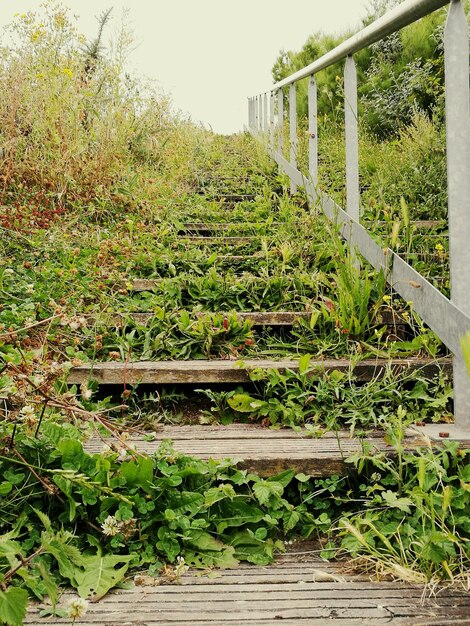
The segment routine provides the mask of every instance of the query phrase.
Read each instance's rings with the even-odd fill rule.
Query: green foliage
[[[0,475],[4,479],[14,475],[19,476],[7,498],[0,501],[0,513],[3,534],[0,540],[0,580],[8,586],[0,595],[1,618],[8,624],[20,624],[26,603],[26,590],[40,600],[48,596],[54,606],[57,601],[57,585],[64,581],[77,590],[81,597],[97,600],[124,579],[128,568],[148,568],[153,574],[160,570],[163,562],[177,564],[184,558],[184,562],[195,567],[235,567],[240,560],[266,565],[283,546],[279,539],[279,526],[287,533],[300,528],[306,519],[313,533],[316,525],[310,512],[317,507],[325,508],[325,503],[307,500],[309,478],[289,471],[266,480],[238,469],[229,461],[202,461],[179,455],[167,443],[152,457],[136,453],[122,442],[100,454],[89,454],[82,447],[78,428],[45,422],[39,438],[31,437],[21,430],[17,435],[14,449],[0,458]],[[332,501],[325,509],[333,510],[336,505]]]
[[[341,549],[354,556],[365,555],[384,572],[419,582],[464,575],[464,571],[460,570],[460,564],[468,564],[470,553],[468,538],[470,529],[466,512],[470,504],[468,461],[466,451],[461,450],[457,442],[446,442],[438,449],[424,448],[415,453],[404,452],[402,442],[403,433],[401,422],[406,412],[401,406],[389,429],[389,441],[395,445],[398,453],[397,461],[393,461],[380,455],[367,453],[354,455],[351,459],[360,469],[362,475],[370,478],[360,485],[362,512],[352,512],[341,519],[338,527],[341,540]]]
[[[306,425],[317,428],[321,435],[322,429],[337,430],[347,427],[354,433],[376,427],[386,427],[390,418],[399,406],[405,406],[407,414],[407,425],[416,421],[431,420],[438,421],[448,409],[452,394],[451,385],[441,376],[432,381],[423,378],[419,373],[394,375],[390,369],[382,376],[362,384],[355,379],[354,372],[346,373],[335,370],[325,373],[321,367],[310,365],[311,355],[306,354],[301,357],[299,372],[255,369],[250,372],[250,377],[256,386],[256,391],[248,393],[241,387],[229,392],[200,391],[210,397],[212,415],[226,423],[236,420],[262,420],[264,424],[295,427]]]
[[[10,588],[5,591],[0,591],[0,621],[8,626],[22,626],[24,617],[25,617],[28,603],[28,595],[26,590],[17,588]]]

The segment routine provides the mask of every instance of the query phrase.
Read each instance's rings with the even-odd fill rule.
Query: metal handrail
[[[271,155],[290,180],[292,193],[299,186],[303,186],[311,203],[319,203],[327,216],[342,225],[342,234],[353,250],[358,250],[375,268],[388,268],[387,280],[404,300],[414,300],[414,309],[453,353],[454,389],[454,414],[457,426],[470,432],[470,383],[461,346],[461,337],[470,330],[470,155],[469,58],[468,26],[461,0],[407,0],[394,9],[309,65],[248,100],[249,129],[256,135],[261,134],[269,141]],[[358,136],[357,75],[353,54],[450,3],[444,34],[446,125],[446,149],[448,192],[449,249],[451,300],[446,297],[393,251],[379,246],[360,223],[360,202]],[[338,207],[328,195],[318,191],[318,153],[316,73],[346,58],[344,66],[344,90],[346,169],[346,210]],[[309,77],[308,93],[309,157],[308,175],[304,175],[297,166],[296,152],[297,144],[296,81]],[[287,119],[289,123],[289,161],[284,156],[284,137],[283,128]],[[284,115],[285,106],[283,88],[289,86],[288,116]],[[274,121],[277,102],[277,134]],[[269,120],[267,111],[268,94],[270,102]]]
[[[294,83],[301,79],[309,77],[378,41],[425,16],[448,4],[452,0],[407,0],[374,22],[346,40],[330,51],[304,68],[273,85],[270,89],[263,93],[268,93]]]

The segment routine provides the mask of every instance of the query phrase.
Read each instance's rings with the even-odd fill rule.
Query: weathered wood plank
[[[236,312],[237,319],[251,321],[254,326],[291,326],[303,319],[307,320],[310,319],[311,313],[307,311],[251,311],[247,312]],[[400,313],[390,310],[385,310],[377,315],[377,323],[397,328],[409,326],[408,322],[401,317]],[[134,319],[138,323],[142,325],[148,324],[153,318],[154,314],[150,312],[146,313],[119,314],[114,317],[115,325],[122,326],[123,319],[128,318]],[[147,283],[147,279],[141,279],[133,281],[133,286],[139,287],[134,291],[146,291],[146,285],[156,286],[154,281]],[[200,311],[194,314],[198,317],[203,317],[208,312]],[[229,312],[220,311],[219,313],[233,314],[233,311]],[[247,257],[239,257],[244,259]]]
[[[190,243],[206,245],[239,245],[252,243],[259,240],[259,236],[189,236],[179,237],[178,243],[183,244]]]
[[[72,367],[68,379],[70,384],[80,384],[92,377],[102,384],[171,384],[194,383],[241,383],[250,381],[249,372],[255,368],[299,371],[299,361],[292,359],[272,360],[260,359],[242,361],[222,360],[153,361],[127,362],[102,362]],[[320,375],[325,372],[335,370],[352,373],[357,381],[367,381],[380,376],[390,367],[397,373],[401,372],[419,370],[426,376],[432,376],[441,371],[451,375],[451,359],[429,360],[431,359],[364,359],[353,366],[349,360],[343,359],[334,360],[330,359],[311,361],[312,375]]]
[[[313,582],[314,574],[326,569],[341,576],[345,563],[326,563],[315,557],[309,557],[308,563],[298,562],[293,574],[288,575],[289,580],[275,579],[292,570],[292,566],[281,561],[287,556],[280,556],[280,563],[262,567],[244,564],[233,570],[214,572],[219,578],[210,578],[191,571],[181,577],[179,585],[163,584],[137,586],[127,589],[113,591],[98,603],[90,604],[86,615],[76,620],[76,626],[95,626],[100,623],[109,626],[152,626],[204,624],[210,626],[246,624],[250,626],[275,626],[281,619],[283,624],[329,624],[347,626],[361,626],[390,623],[402,626],[437,624],[464,624],[470,609],[470,596],[451,589],[435,597],[422,599],[422,586],[398,582],[373,582],[346,575],[342,581]],[[43,623],[38,616],[40,605],[34,604],[29,611],[24,625],[31,626]],[[70,624],[69,618],[47,618],[49,624]],[[67,591],[60,600],[64,606],[73,595]]]
[[[267,224],[255,222],[245,222],[242,221],[238,222],[215,222],[211,223],[193,222],[183,223],[183,231],[202,232],[206,233],[209,232],[221,232],[239,230],[266,228]],[[279,225],[279,222],[273,222],[268,225],[270,227],[275,227]]]
[[[308,312],[294,312],[277,311],[273,312],[237,312],[236,315],[239,320],[249,320],[255,326],[291,326],[301,319],[308,319],[310,315]],[[134,313],[127,315],[118,315],[114,317],[117,326],[122,326],[122,323],[125,318],[130,318],[136,321],[138,324],[145,325],[149,324],[155,315],[152,313]],[[195,315],[201,317],[208,314],[205,312],[196,312]],[[234,312],[226,312],[227,315],[232,315]]]
[[[349,431],[341,431],[337,433],[327,433],[321,438],[308,438],[308,432],[302,429],[295,433],[291,430],[272,430],[254,425],[235,425],[222,426],[164,426],[156,432],[153,441],[149,441],[140,436],[131,437],[128,442],[136,451],[151,454],[155,453],[163,441],[170,439],[176,451],[200,459],[218,459],[231,458],[238,461],[239,467],[263,476],[269,476],[289,469],[316,477],[347,473],[353,467],[345,461],[352,454],[361,450],[365,441],[373,452],[394,456],[396,451],[385,442],[383,432],[377,431],[364,440],[351,437]],[[406,434],[404,445],[406,450],[415,450],[419,447],[427,447],[428,443],[426,438],[410,429]],[[84,446],[89,453],[98,453],[101,449],[104,442],[100,439],[91,439]],[[282,578],[290,574],[295,575],[295,570],[286,569],[282,574]],[[462,443],[462,447],[470,448],[470,439]],[[314,572],[310,571],[309,580],[313,580]]]

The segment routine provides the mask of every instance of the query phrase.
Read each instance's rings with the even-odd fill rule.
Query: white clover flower
[[[80,391],[83,399],[86,400],[90,400],[93,394],[93,390],[88,388],[86,384],[82,384],[80,388]]]
[[[112,448],[107,444],[105,442],[102,446],[101,450],[101,454],[105,455],[110,453],[112,452]]]
[[[102,530],[104,535],[109,536],[113,536],[117,535],[120,531],[120,527],[121,525],[119,521],[113,516],[109,515],[101,525]]]
[[[76,598],[69,601],[68,606],[68,616],[74,620],[83,616],[86,614],[88,606],[88,602],[81,598]]]
[[[127,451],[125,448],[121,448],[119,452],[119,454],[117,458],[117,461],[122,461],[126,459],[127,455]]]
[[[178,578],[187,571],[188,571],[189,567],[189,566],[185,564],[185,560],[183,556],[178,556],[177,559],[177,563],[175,567],[175,574]]]
[[[80,326],[78,321],[74,319],[72,320],[71,320],[69,325],[70,329],[74,331],[78,329],[79,327]]]
[[[36,417],[36,413],[35,408],[31,405],[26,405],[21,409],[20,414],[21,419],[25,420],[34,418]]]
[[[26,293],[29,295],[33,294],[34,292],[34,284],[31,283],[27,285]]]
[[[12,275],[14,274],[14,270],[11,268],[6,268],[3,273],[5,275]]]

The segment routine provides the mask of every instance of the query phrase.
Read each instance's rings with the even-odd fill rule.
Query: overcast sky
[[[63,3],[79,16],[79,28],[87,37],[96,34],[96,15],[113,5],[116,26],[122,9],[127,7],[137,46],[130,59],[130,65],[143,74],[156,79],[165,92],[171,94],[174,107],[190,115],[192,119],[210,125],[216,132],[229,133],[241,130],[247,118],[247,97],[267,89],[271,82],[271,70],[280,50],[299,50],[310,34],[318,30],[333,34],[348,29],[357,29],[371,0],[126,0],[67,0]],[[0,25],[8,23],[15,12],[24,12],[39,9],[42,0],[1,0]]]

